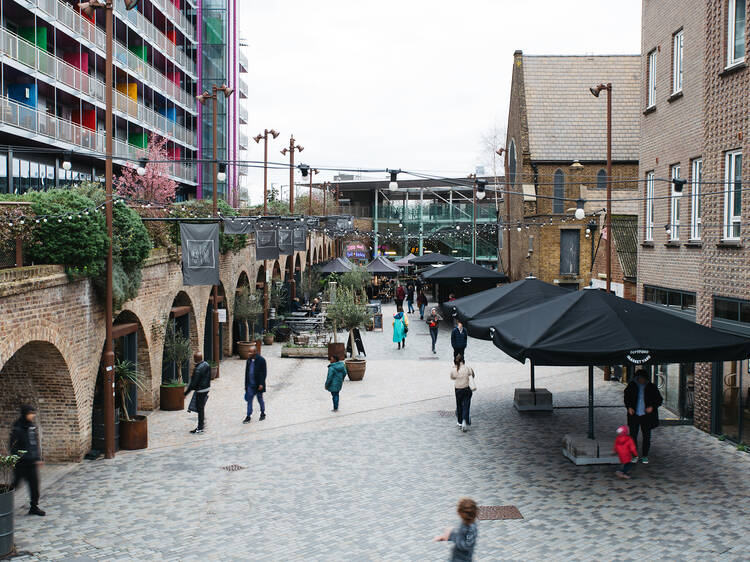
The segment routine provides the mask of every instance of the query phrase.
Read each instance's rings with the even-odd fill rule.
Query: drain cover
[[[419,357],[419,359],[420,361],[425,360],[439,360],[439,357],[432,355],[434,356],[424,357]]]
[[[494,520],[517,519],[523,519],[523,517],[518,509],[514,506],[478,506],[478,519],[483,520]]]
[[[221,467],[223,471],[224,470],[230,472],[239,471],[245,469],[246,467],[236,464],[232,464],[225,466]]]
[[[439,410],[438,413],[440,417],[452,417],[456,415],[455,411]]]

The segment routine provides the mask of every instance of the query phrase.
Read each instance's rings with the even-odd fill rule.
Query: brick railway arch
[[[154,345],[159,342],[161,349],[161,381],[165,382],[175,376],[175,365],[164,362],[164,354],[163,347],[166,329],[166,322],[175,322],[176,327],[181,333],[189,338],[193,354],[201,348],[202,339],[199,332],[197,319],[192,300],[186,292],[181,290],[171,299],[171,305],[164,311],[164,315],[154,325],[154,329],[158,334],[159,338],[153,338]],[[182,370],[184,382],[189,380],[189,374],[193,363],[191,358]]]
[[[236,302],[236,298],[232,300],[231,307],[232,316],[231,331],[231,354],[233,355],[238,353],[237,346],[237,342],[244,339],[244,325],[242,325],[234,319],[234,303]],[[249,277],[246,271],[242,270],[239,274],[235,288],[235,297],[240,290],[245,287],[249,288],[250,284]],[[259,276],[262,274],[260,271]]]
[[[56,345],[48,341],[32,340],[18,348],[0,370],[0,433],[3,437],[0,452],[4,452],[7,446],[5,440],[9,434],[11,425],[19,415],[20,404],[29,403],[36,408],[44,459],[48,461],[79,461],[87,448],[88,436],[83,435],[76,394],[68,364]]]
[[[132,310],[122,310],[115,319],[113,330],[116,359],[127,359],[133,361],[140,376],[143,388],[136,391],[136,410],[153,410],[159,403],[158,395],[162,377],[154,377],[150,347],[151,339],[151,334],[147,333],[141,320]]]

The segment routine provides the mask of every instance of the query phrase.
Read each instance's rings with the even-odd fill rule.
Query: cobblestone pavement
[[[521,415],[512,408],[513,388],[527,384],[527,370],[487,343],[471,340],[467,355],[477,372],[479,389],[472,404],[473,427],[462,434],[448,413],[456,406],[447,372],[451,356],[447,329],[441,330],[438,360],[432,360],[427,328],[414,317],[406,350],[396,351],[389,332],[364,334],[369,359],[364,382],[345,382],[341,397],[342,413],[330,414],[329,395],[322,389],[326,361],[279,359],[279,345],[264,353],[269,359],[268,420],[243,425],[242,362],[228,359],[207,403],[209,430],[197,439],[188,433],[196,421],[183,412],[155,412],[149,416],[151,448],[142,452],[121,452],[114,461],[84,462],[46,486],[41,500],[49,515],[43,519],[22,515],[25,490],[17,498],[16,542],[27,560],[447,560],[450,546],[431,539],[455,522],[456,499],[467,494],[483,505],[517,505],[524,519],[480,522],[477,560],[706,560],[747,560],[750,531],[750,456],[689,426],[662,427],[655,431],[650,466],[637,465],[632,481],[614,479],[612,467],[576,467],[559,453],[563,433],[586,430],[586,408],[562,408],[551,414]],[[556,406],[586,405],[586,375],[581,369],[537,368],[537,383],[553,391]],[[596,381],[597,436],[611,435],[624,418],[619,383]],[[242,469],[230,472],[221,467],[238,464]]]

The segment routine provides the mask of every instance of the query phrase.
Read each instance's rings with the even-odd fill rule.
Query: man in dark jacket
[[[454,353],[454,359],[460,354],[465,360],[465,351],[468,340],[468,335],[466,330],[461,321],[458,321],[451,333],[451,342]]]
[[[627,420],[631,436],[636,446],[639,428],[643,433],[641,461],[645,464],[649,463],[648,455],[650,447],[651,430],[659,425],[658,408],[662,405],[663,399],[656,385],[649,381],[649,376],[643,368],[636,370],[634,379],[628,384],[624,392],[624,403],[627,409]]]
[[[35,423],[36,412],[32,406],[24,405],[21,408],[21,414],[12,427],[10,442],[10,453],[21,457],[14,470],[14,488],[18,489],[23,479],[27,481],[30,489],[30,507],[29,514],[43,516],[47,513],[38,507],[40,482],[38,469],[41,464],[41,448],[38,428]]]
[[[259,420],[262,421],[266,418],[263,394],[266,389],[266,381],[267,369],[266,360],[258,354],[255,346],[252,346],[246,364],[244,389],[245,387],[245,399],[247,403],[247,413],[243,423],[250,423],[253,409],[253,400],[256,396],[261,412]]]
[[[209,363],[203,360],[203,354],[197,351],[193,356],[195,365],[194,371],[189,384],[185,392],[185,396],[191,391],[195,390],[196,408],[198,415],[198,426],[190,433],[197,434],[203,433],[204,429],[205,415],[205,405],[207,401],[210,388],[211,375]]]

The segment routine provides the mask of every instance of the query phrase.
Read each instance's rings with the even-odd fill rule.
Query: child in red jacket
[[[623,424],[616,431],[617,435],[613,449],[617,454],[621,463],[623,463],[622,468],[615,473],[619,478],[626,479],[630,479],[628,473],[631,469],[633,465],[632,459],[637,457],[637,450],[632,438],[629,436],[629,428]]]

